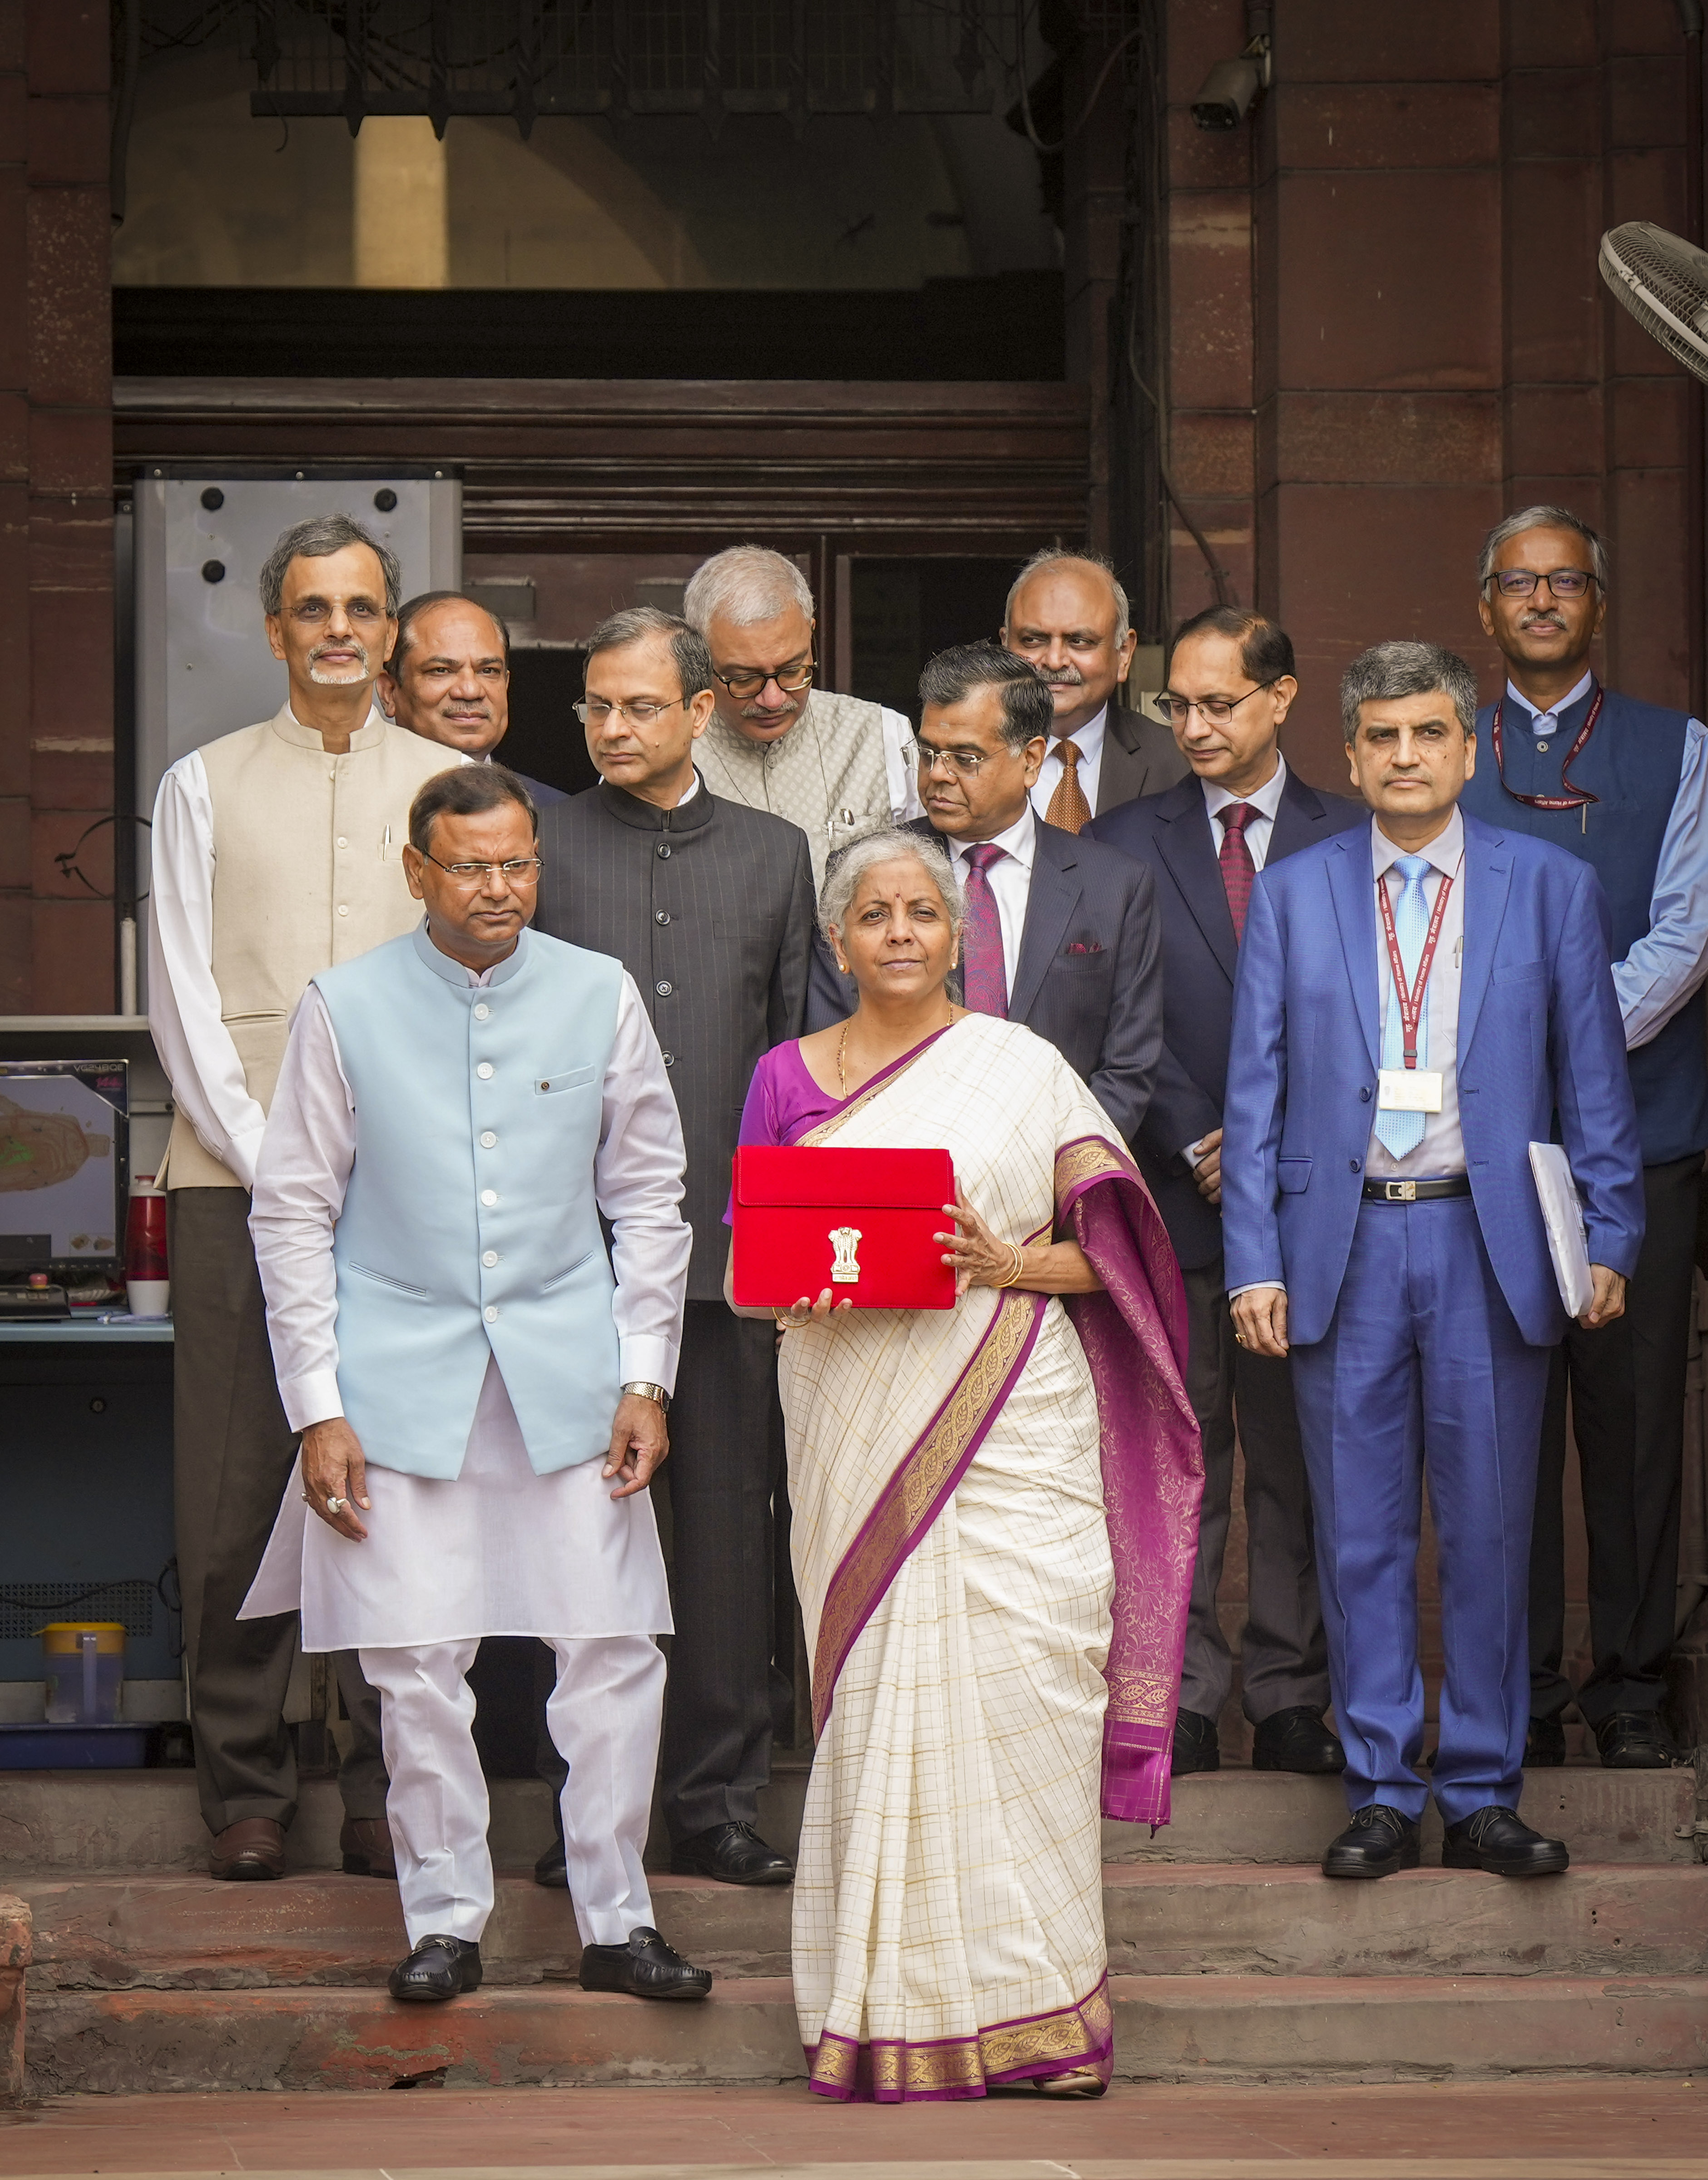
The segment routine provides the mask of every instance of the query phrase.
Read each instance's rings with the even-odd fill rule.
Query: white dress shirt
[[[1650,927],[1612,970],[1628,1050],[1650,1042],[1708,977],[1708,729],[1693,717],[1687,724],[1679,784],[1661,845],[1652,891]],[[1545,743],[1558,728],[1558,713],[1587,696],[1593,677],[1588,672],[1551,712],[1539,713],[1509,679],[1506,689],[1507,703],[1523,707],[1534,738]]]
[[[1107,727],[1107,704],[1083,725],[1068,735],[1078,751],[1077,778],[1087,803],[1094,815],[1097,812],[1101,757]],[[1052,735],[1039,774],[1030,792],[1031,806],[1039,817],[1047,818],[1049,805],[1066,769],[1059,753],[1060,738]]]
[[[1433,915],[1444,874],[1453,878],[1424,994],[1428,1043],[1419,1057],[1419,1066],[1442,1075],[1442,1098],[1441,1112],[1424,1115],[1422,1140],[1402,1159],[1395,1159],[1372,1129],[1364,1164],[1369,1178],[1438,1178],[1463,1175],[1467,1169],[1457,1099],[1456,1061],[1464,927],[1463,819],[1457,807],[1441,834],[1418,852],[1433,867],[1423,883],[1429,911]],[[1369,827],[1375,882],[1386,885],[1396,913],[1405,880],[1392,867],[1407,851],[1393,844],[1374,818]],[[1379,999],[1377,1051],[1382,1053],[1389,1010],[1398,1005],[1380,911],[1377,906],[1375,943]]]
[[[1024,928],[1035,847],[1035,829],[1032,805],[1028,803],[1014,825],[992,838],[989,844],[1006,851],[985,873],[998,910],[1002,938],[1006,989],[1011,997]],[[966,864],[967,851],[981,843],[945,838],[958,878],[964,889],[968,874]]]
[[[898,826],[925,815],[919,791],[917,769],[912,754],[914,731],[912,723],[903,714],[880,707],[886,782],[893,821]]]
[[[1227,832],[1223,819],[1226,809],[1243,801],[1258,813],[1248,820],[1243,834],[1255,871],[1263,871],[1287,774],[1285,761],[1277,751],[1275,773],[1260,789],[1240,795],[1207,779],[1201,781],[1218,857]]]

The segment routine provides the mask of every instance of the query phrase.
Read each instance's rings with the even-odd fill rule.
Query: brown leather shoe
[[[396,1881],[397,1874],[394,1851],[385,1817],[357,1819],[346,1816],[341,1827],[339,1842],[344,1873]]]
[[[262,1881],[277,1879],[284,1875],[284,1832],[279,1824],[269,1819],[252,1818],[234,1822],[215,1837],[210,1851],[209,1869],[213,1878],[237,1881]]]

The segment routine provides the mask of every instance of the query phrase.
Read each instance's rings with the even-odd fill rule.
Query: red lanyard
[[[1376,881],[1391,972],[1401,1015],[1403,1064],[1407,1069],[1415,1070],[1418,1060],[1418,1037],[1423,1001],[1453,878],[1443,873],[1420,958],[1416,983],[1408,990],[1385,873]]]
[[[1534,795],[1520,793],[1508,785],[1504,778],[1502,745],[1503,698],[1495,704],[1491,723],[1491,737],[1497,768],[1504,790],[1524,805],[1546,810],[1568,810],[1599,803],[1600,797],[1587,790],[1573,787],[1569,779],[1569,768],[1587,744],[1595,729],[1603,702],[1604,691],[1598,688],[1585,722],[1562,764],[1562,785],[1568,791],[1559,796]]]

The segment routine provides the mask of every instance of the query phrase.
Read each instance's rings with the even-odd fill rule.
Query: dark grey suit
[[[1132,1142],[1149,1104],[1162,1044],[1162,1000],[1159,924],[1152,873],[1116,851],[1035,819],[1034,852],[1026,914],[1007,1016],[1053,1043],[1088,1085],[1124,1138]],[[857,1002],[853,979],[839,972],[826,943],[816,941],[807,1016],[810,1031],[846,1018]],[[927,819],[918,819],[902,829],[938,838]]]
[[[1188,1309],[1187,1390],[1201,1424],[1206,1478],[1182,1684],[1182,1708],[1215,1717],[1231,1687],[1231,1658],[1215,1606],[1231,1517],[1236,1412],[1246,1466],[1248,1601],[1242,1660],[1243,1705],[1253,1723],[1294,1706],[1322,1710],[1329,1700],[1325,1640],[1318,1596],[1309,1498],[1288,1363],[1237,1348],[1226,1302],[1220,1211],[1201,1196],[1180,1152],[1221,1125],[1237,947],[1205,800],[1198,780],[1189,775],[1165,792],[1144,797],[1094,821],[1088,834],[1144,863],[1155,875],[1162,941],[1165,1040],[1154,1090],[1134,1149],[1182,1261]],[[1309,787],[1289,770],[1265,853],[1265,867],[1368,818],[1364,805]]]
[[[661,1044],[682,1118],[687,1154],[684,1214],[695,1229],[680,1363],[669,1419],[671,1456],[661,1473],[670,1495],[675,1621],[664,1739],[663,1792],[671,1836],[679,1841],[728,1822],[754,1823],[758,1791],[769,1776],[771,1738],[772,1493],[780,1488],[782,1443],[771,1326],[734,1318],[723,1301],[730,1165],[747,1090],[759,1055],[802,1031],[815,901],[807,838],[791,823],[712,795],[702,782],[690,801],[666,812],[605,784],[542,811],[540,843],[544,862],[537,924],[550,935],[620,958],[635,979]]]
[[[1107,712],[1094,815],[1098,817],[1141,795],[1155,795],[1187,775],[1189,769],[1169,728],[1158,721],[1112,702]]]

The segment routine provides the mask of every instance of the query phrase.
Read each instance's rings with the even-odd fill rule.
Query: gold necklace
[[[851,1026],[852,1016],[845,1022],[837,1049],[836,1061],[840,1097],[842,1102],[846,1103],[849,1096],[846,1072],[846,1055],[849,1030]],[[953,1003],[950,1001],[945,1027],[953,1027],[956,1018],[956,1010]]]

